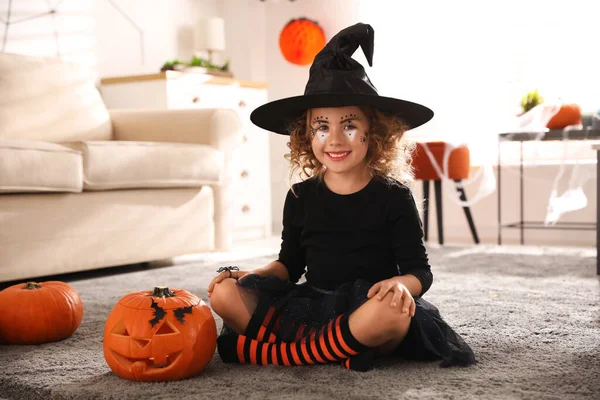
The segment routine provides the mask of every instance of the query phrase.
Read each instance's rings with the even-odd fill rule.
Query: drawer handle
[[[242,212],[244,213],[248,213],[250,211],[250,207],[248,205],[244,205],[242,208]]]
[[[240,108],[245,108],[247,104],[242,100],[240,100],[239,105]]]
[[[241,173],[241,177],[243,178],[247,178],[249,174],[247,170],[243,170]]]
[[[200,101],[199,97],[194,97],[192,100],[193,103],[198,103]]]

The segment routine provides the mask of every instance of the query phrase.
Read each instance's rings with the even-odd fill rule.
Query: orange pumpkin
[[[38,344],[57,341],[68,338],[76,331],[80,324],[83,316],[83,304],[77,291],[67,283],[56,281],[38,283],[34,282],[23,283],[11,286],[0,292],[0,342],[7,344]]]
[[[280,34],[279,41],[279,47],[285,59],[291,63],[299,65],[306,65],[311,64],[317,54],[322,50],[326,43],[324,33],[318,23],[304,18],[291,20],[283,29]]]
[[[446,148],[449,144],[442,142],[426,142],[427,146],[438,166],[449,178],[454,180],[459,179],[468,179],[471,167],[470,162],[470,150],[466,147],[456,147],[451,150],[448,161],[448,170],[444,171],[445,166],[444,159]],[[440,180],[441,178],[433,166],[426,151],[423,147],[423,143],[417,143],[415,150],[412,156],[412,165],[414,169],[415,179],[420,180]]]
[[[574,125],[581,124],[582,121],[581,110],[580,106],[576,104],[563,104],[557,114],[555,114],[547,124],[547,128],[552,129],[562,129],[570,125]]]
[[[152,291],[144,291],[130,294],[122,298],[112,310],[105,324],[103,345],[105,360],[115,374],[126,379],[138,381],[168,381],[188,378],[200,373],[212,359],[216,348],[216,323],[208,306],[196,296],[184,290],[157,287]]]

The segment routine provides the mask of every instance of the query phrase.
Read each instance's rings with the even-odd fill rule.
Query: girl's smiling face
[[[368,134],[369,124],[367,118],[360,108],[355,106],[327,108],[317,108],[309,110],[309,130],[312,137],[312,149],[315,156],[331,173],[361,172],[366,166],[365,156],[368,148]]]

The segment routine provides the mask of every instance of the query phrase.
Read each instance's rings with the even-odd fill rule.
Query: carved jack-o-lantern
[[[114,373],[122,378],[139,381],[162,381],[183,379],[196,375],[201,372],[213,357],[216,346],[216,325],[209,307],[196,296],[184,290],[157,287],[152,291],[146,291],[129,294],[120,300],[110,314],[106,322],[104,332],[104,355],[108,365]]]

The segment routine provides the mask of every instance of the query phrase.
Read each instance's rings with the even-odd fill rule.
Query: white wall
[[[260,82],[266,82],[266,11],[267,3],[255,0],[220,0],[219,5],[219,15],[225,19],[226,50],[223,55],[224,60],[229,59],[231,70],[236,78]]]
[[[360,16],[374,26],[376,39],[375,62],[370,75],[383,95],[408,99],[426,104],[436,112],[433,121],[411,132],[422,141],[427,137],[459,142],[467,142],[473,151],[473,162],[478,165],[495,156],[495,145],[488,143],[495,140],[498,133],[516,127],[521,97],[529,91],[537,88],[547,101],[577,102],[585,112],[593,112],[600,108],[600,80],[596,78],[600,66],[600,57],[592,56],[592,49],[597,47],[596,17],[600,12],[600,3],[583,0],[573,0],[567,8],[563,2],[554,0],[510,0],[491,2],[464,0],[446,1],[442,0],[406,1],[366,0],[360,2]],[[548,155],[552,146],[540,145]],[[582,63],[575,62],[579,58],[587,60]]]
[[[115,0],[115,4],[126,14],[143,33],[143,45],[141,44],[139,31],[106,0],[96,0],[97,40],[96,52],[98,60],[98,73],[100,77],[122,76],[158,72],[165,61],[174,59],[189,60],[193,54],[192,26],[199,18],[217,16],[219,9],[217,0]]]

